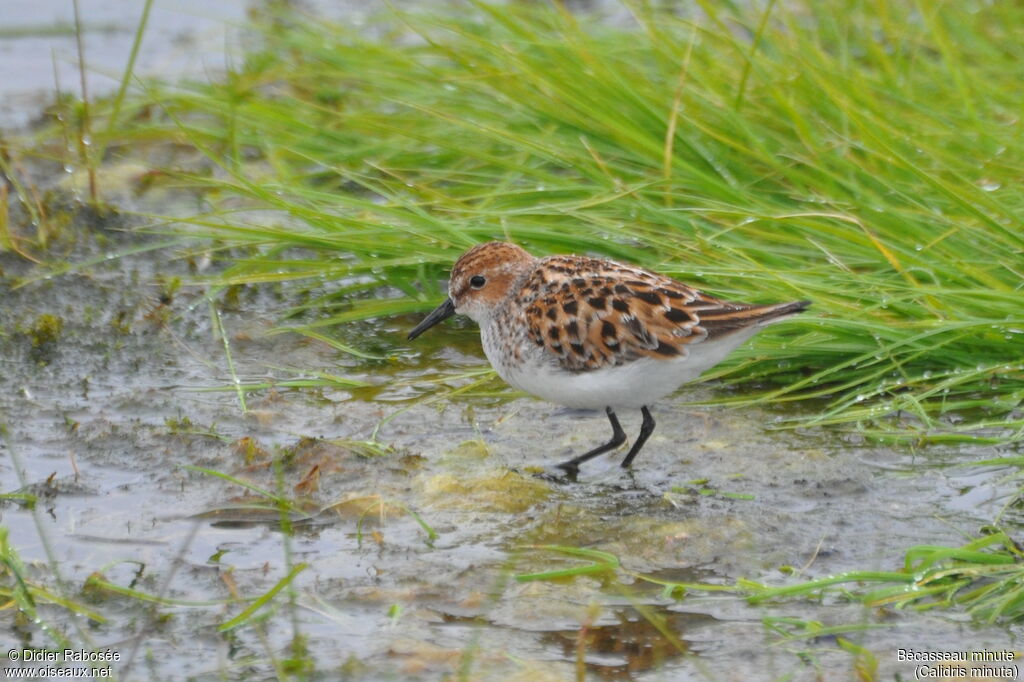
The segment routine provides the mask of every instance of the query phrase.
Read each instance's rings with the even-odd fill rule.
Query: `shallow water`
[[[827,430],[770,431],[780,412],[691,407],[684,403],[724,390],[716,385],[690,388],[654,408],[658,427],[630,474],[617,468],[624,450],[587,463],[576,483],[551,482],[534,473],[608,439],[604,415],[571,411],[510,393],[416,401],[470,380],[453,378],[485,363],[472,325],[446,323],[410,345],[403,338],[417,320],[409,317],[333,330],[343,341],[392,359],[365,362],[294,334],[269,334],[288,305],[311,295],[294,288],[241,289],[236,297],[215,296],[240,381],[255,382],[329,372],[372,386],[248,391],[244,409],[231,387],[233,379],[204,288],[187,287],[162,304],[163,278],[190,275],[205,256],[164,250],[122,259],[14,289],[15,279],[35,273],[25,261],[0,253],[0,418],[10,434],[0,441],[0,493],[23,491],[39,496],[34,511],[14,501],[0,502],[0,524],[26,567],[26,579],[82,603],[108,620],[94,625],[40,599],[41,619],[80,647],[117,651],[119,679],[398,679],[546,680],[579,679],[664,680],[854,680],[856,660],[833,634],[814,635],[812,626],[865,626],[841,635],[876,656],[879,680],[913,679],[915,667],[896,660],[899,647],[929,652],[1014,649],[1022,628],[974,625],[956,608],[923,613],[864,608],[830,595],[754,606],[735,594],[696,591],[677,599],[637,577],[728,586],[743,578],[781,586],[854,569],[899,570],[908,547],[927,544],[959,546],[999,513],[1016,486],[1001,469],[957,465],[999,453],[983,448],[908,450],[869,446]],[[122,4],[81,2],[91,22],[86,45],[95,69],[118,73],[134,27]],[[79,216],[71,231],[83,233],[69,259],[82,260],[138,245],[137,237],[110,230],[121,221]],[[519,582],[515,576],[587,563],[543,548],[549,544],[597,550],[617,556],[619,570],[554,581]],[[44,630],[0,609],[0,650],[54,646]],[[308,565],[245,626],[217,632],[246,606],[230,599],[264,595],[298,563]],[[28,121],[17,80],[0,83],[0,122]],[[189,466],[221,472],[295,501],[282,532],[282,512],[251,490]],[[52,343],[35,345],[29,332],[44,313],[60,317],[64,327]],[[146,54],[173,56],[174,21],[162,21]],[[0,37],[0,54],[50,45],[27,29],[27,37]],[[32,58],[21,93],[30,91],[52,68]],[[135,597],[86,586],[93,575],[137,593]],[[127,189],[119,197],[105,178],[104,192],[123,206],[144,209]],[[48,4],[37,3],[19,17],[35,27]],[[70,37],[58,46],[61,69],[69,67]],[[639,414],[622,414],[630,438],[639,428]],[[125,179],[145,170],[127,166],[104,171]],[[65,87],[74,85],[74,72],[60,72]]]
[[[3,76],[0,80],[0,127],[24,126],[37,116],[40,108],[52,103],[57,89],[80,96],[79,57],[74,31],[74,8],[69,0],[0,0],[0,61],[3,65]],[[136,65],[136,75],[174,79],[219,73],[224,69],[224,47],[232,42],[232,26],[243,22],[249,1],[231,0],[211,3],[200,0],[166,0],[154,2]],[[121,0],[79,0],[88,87],[91,96],[111,95],[117,89],[129,57],[144,3]]]
[[[346,343],[395,357],[394,361],[362,361],[293,334],[267,334],[297,291],[244,289],[229,303],[215,297],[242,383],[322,371],[373,384],[377,390],[340,388],[250,391],[244,413],[233,390],[231,374],[202,288],[187,288],[162,305],[158,276],[189,273],[185,262],[159,250],[11,290],[12,277],[31,274],[25,262],[3,255],[3,357],[0,408],[9,431],[0,459],[2,493],[20,489],[12,455],[23,465],[28,491],[40,496],[34,512],[11,501],[0,507],[0,519],[34,583],[61,590],[47,562],[46,537],[67,595],[110,619],[87,627],[57,607],[41,606],[42,618],[77,642],[121,652],[120,679],[274,677],[272,658],[287,658],[296,632],[302,635],[313,664],[310,679],[434,679],[463,673],[467,679],[574,679],[580,669],[591,679],[673,680],[842,679],[854,677],[854,658],[832,636],[783,638],[783,618],[876,628],[842,635],[874,653],[881,679],[911,679],[914,666],[896,661],[896,650],[1013,649],[1020,628],[976,627],[956,610],[921,613],[866,609],[832,597],[753,606],[735,595],[696,592],[677,600],[637,577],[728,585],[745,578],[780,586],[798,580],[779,569],[791,565],[809,579],[855,569],[899,570],[905,549],[920,544],[959,545],[996,514],[1013,488],[1000,470],[949,466],[990,452],[897,450],[852,444],[827,431],[768,431],[779,413],[686,406],[684,401],[713,394],[716,386],[697,386],[656,407],[657,430],[629,474],[617,467],[622,451],[586,464],[577,483],[551,482],[532,473],[606,439],[608,426],[603,414],[570,411],[527,398],[465,397],[428,404],[412,400],[484,361],[472,328],[443,325],[409,347],[403,337],[416,320],[410,317],[336,330]],[[561,545],[609,552],[622,563],[618,571],[555,581],[518,582],[513,576],[585,563],[539,547]],[[242,611],[243,604],[187,605],[266,593],[300,561],[308,566],[260,614],[266,619],[219,635],[216,628]],[[187,467],[210,468],[295,500],[291,535],[282,532],[281,511],[235,483]],[[9,618],[0,633],[3,649],[52,645],[38,628],[14,624]],[[26,331],[46,312],[63,319],[58,339],[37,348]],[[83,586],[94,573],[117,585],[172,600],[162,605]],[[105,249],[125,247],[136,238],[104,231]],[[640,415],[621,414],[627,434],[636,435]],[[365,446],[376,430],[376,454]],[[431,539],[413,514],[438,535]]]

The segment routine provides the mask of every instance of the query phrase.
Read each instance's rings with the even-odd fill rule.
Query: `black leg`
[[[625,458],[621,463],[621,467],[628,468],[633,460],[636,456],[655,428],[655,422],[647,407],[643,406],[641,409],[643,417],[642,425],[638,436],[632,447]]]
[[[611,407],[607,407],[606,412],[613,429],[613,435],[610,441],[587,452],[577,457],[557,465],[557,468],[562,469],[572,476],[578,473],[580,464],[619,446],[625,442],[626,438],[626,434],[622,429],[616,415]]]

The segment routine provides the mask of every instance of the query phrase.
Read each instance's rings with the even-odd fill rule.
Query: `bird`
[[[722,300],[669,277],[637,267],[606,259],[575,255],[534,256],[514,243],[493,241],[471,247],[453,264],[446,299],[407,334],[410,341],[454,314],[466,315],[479,325],[484,353],[499,376],[512,386],[542,399],[573,408],[604,409],[614,432],[610,441],[555,466],[574,480],[582,463],[621,446],[627,439],[615,410],[639,408],[643,417],[640,432],[620,465],[628,469],[656,427],[649,407],[725,359],[729,353],[767,325],[792,317],[811,305],[807,300],[761,305]]]

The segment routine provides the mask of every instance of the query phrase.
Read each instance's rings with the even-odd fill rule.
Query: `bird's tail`
[[[750,310],[751,315],[757,319],[757,324],[762,325],[773,323],[790,317],[804,310],[811,305],[811,301],[804,300],[780,304],[757,306]]]

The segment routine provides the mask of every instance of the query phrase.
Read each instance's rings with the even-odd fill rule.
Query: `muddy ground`
[[[68,198],[69,235],[49,252],[75,262],[100,261],[57,277],[11,253],[0,254],[0,412],[9,432],[0,449],[0,492],[28,492],[39,497],[34,510],[13,500],[0,505],[0,518],[32,581],[89,606],[108,620],[94,624],[42,603],[42,620],[82,646],[118,651],[120,679],[263,679],[282,676],[282,660],[315,679],[536,679],[575,679],[580,664],[589,679],[670,680],[849,679],[856,661],[832,636],[785,638],[809,623],[864,627],[842,635],[876,656],[880,679],[911,679],[914,666],[897,661],[897,649],[1013,649],[1020,629],[974,625],[956,609],[922,613],[863,608],[835,596],[754,606],[735,594],[699,592],[675,599],[635,576],[730,586],[742,578],[781,585],[856,569],[899,570],[905,549],[918,544],[960,545],[999,512],[1014,487],[1001,470],[955,466],[995,451],[874,447],[826,430],[784,431],[768,429],[783,413],[688,406],[684,403],[725,389],[714,384],[687,389],[655,408],[658,428],[630,473],[618,469],[619,452],[587,464],[576,483],[549,481],[535,472],[608,438],[602,414],[571,411],[508,392],[502,397],[429,398],[485,363],[472,324],[446,324],[410,345],[403,339],[417,318],[406,317],[330,330],[335,337],[383,360],[361,359],[296,334],[273,332],[288,308],[337,284],[215,290],[195,280],[217,271],[201,248],[185,245],[109,259],[162,238],[131,233],[136,220],[84,209]],[[514,576],[587,563],[542,548],[546,544],[608,551],[621,561],[619,570],[568,579],[520,582]],[[219,314],[240,383],[277,382],[325,373],[369,385],[249,390],[242,410],[216,319]],[[308,566],[251,621],[224,634],[217,629],[245,608],[231,597],[261,597],[300,563]],[[9,608],[0,617],[3,649],[53,646],[42,627],[17,620]],[[192,466],[227,474],[293,501],[286,511],[238,484]],[[87,584],[90,575],[137,592],[125,594]],[[636,434],[640,415],[622,414],[626,433]]]

